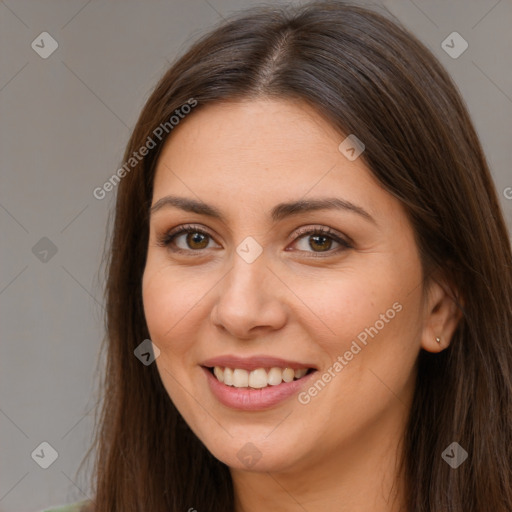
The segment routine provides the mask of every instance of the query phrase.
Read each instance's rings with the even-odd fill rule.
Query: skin
[[[237,512],[259,511],[263,502],[267,511],[398,511],[403,503],[403,479],[395,469],[401,441],[414,390],[415,364],[420,348],[436,353],[447,347],[460,317],[443,281],[431,282],[424,298],[421,265],[411,226],[401,204],[380,186],[360,157],[351,162],[337,149],[344,137],[304,102],[263,98],[210,105],[194,112],[174,129],[160,156],[156,171],[152,204],[169,194],[205,201],[223,212],[226,222],[167,206],[151,215],[147,261],[143,278],[143,301],[150,336],[161,352],[156,362],[164,387],[187,423],[214,456],[229,466],[234,485]],[[246,356],[264,354],[317,365],[320,377],[344,354],[360,333],[377,322],[396,302],[403,307],[353,358],[317,395],[304,405],[294,396],[265,411],[242,412],[221,405],[210,391],[199,363],[209,358],[227,354]],[[352,211],[320,210],[289,217],[273,223],[268,213],[279,202],[334,196],[343,198],[365,209],[375,219],[376,225]],[[181,233],[167,249],[157,244],[158,237],[189,222],[212,234],[201,244]],[[353,241],[353,248],[345,248],[332,239],[314,244],[314,235],[296,235],[298,227],[328,227]],[[265,249],[250,265],[235,250],[250,235]],[[236,455],[250,441],[262,455],[250,469]],[[189,252],[177,254],[172,247]]]

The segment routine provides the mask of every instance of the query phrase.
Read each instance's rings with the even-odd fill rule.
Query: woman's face
[[[384,439],[392,443],[400,436],[414,388],[414,364],[421,346],[435,351],[435,315],[422,299],[422,270],[410,223],[398,201],[380,186],[347,141],[338,149],[344,138],[311,108],[299,102],[265,99],[219,104],[196,111],[174,129],[158,161],[154,185],[148,252],[143,281],[144,309],[151,339],[161,352],[155,363],[167,392],[185,420],[213,455],[235,470],[280,471],[310,467],[339,455],[357,457],[358,448],[370,450]],[[223,383],[205,367],[214,366]],[[182,206],[167,199],[169,195],[180,199]],[[159,244],[172,231],[167,246]],[[326,202],[323,208],[312,207],[318,202]],[[181,231],[187,224],[191,232]]]

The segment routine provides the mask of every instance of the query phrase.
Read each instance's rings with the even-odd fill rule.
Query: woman
[[[431,53],[410,33],[373,11],[339,2],[321,2],[283,10],[271,7],[241,14],[202,38],[165,74],[144,107],[126,149],[124,167],[120,169],[114,231],[108,259],[107,308],[108,350],[101,421],[97,432],[94,500],[75,505],[75,510],[114,511],[349,511],[413,512],[512,511],[512,279],[510,242],[486,160],[469,115],[452,81]]]

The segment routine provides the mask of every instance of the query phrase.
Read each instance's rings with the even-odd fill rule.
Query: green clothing
[[[87,499],[86,501],[76,502],[72,504],[59,506],[57,507],[46,509],[40,512],[80,512],[81,507],[88,503]]]

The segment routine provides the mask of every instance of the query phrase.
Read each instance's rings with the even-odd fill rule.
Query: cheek
[[[301,300],[303,312],[296,318],[302,318],[303,326],[329,360],[334,363],[341,355],[347,362],[347,368],[359,380],[363,375],[354,371],[359,368],[385,368],[387,373],[393,371],[398,365],[411,366],[414,360],[419,331],[420,287],[413,288],[410,283],[417,283],[422,276],[418,265],[402,266],[387,254],[378,264],[374,258],[371,265],[350,269],[344,269],[337,280],[335,276],[328,281],[298,280],[294,291]]]
[[[303,309],[316,325],[318,333],[326,333],[324,339],[346,340],[356,336],[367,327],[379,320],[381,314],[389,310],[389,316],[394,316],[393,304],[400,298],[399,287],[390,285],[388,279],[380,279],[368,272],[343,270],[338,279],[332,276],[330,280],[300,282],[294,287],[294,291],[299,298]]]
[[[168,353],[182,353],[195,341],[191,332],[197,324],[198,305],[210,286],[199,278],[189,279],[179,272],[164,265],[158,265],[149,260],[144,272],[142,288],[144,311],[148,328],[152,341]]]

